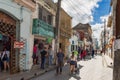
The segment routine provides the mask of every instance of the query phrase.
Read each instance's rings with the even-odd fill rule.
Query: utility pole
[[[106,46],[106,20],[104,20],[104,56],[105,54],[106,48],[105,44]]]
[[[60,32],[60,14],[61,4],[61,0],[58,0],[57,6],[56,19],[56,30],[55,34],[57,35],[55,35],[56,41],[56,45],[55,43],[56,47],[56,54],[59,50],[59,44]]]

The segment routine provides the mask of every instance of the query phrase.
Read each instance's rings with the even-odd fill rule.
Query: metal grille
[[[13,46],[14,41],[16,38],[16,25],[15,27],[16,23],[16,22],[13,18],[6,14],[0,11],[0,33],[4,35],[9,36],[11,39],[11,45],[10,58],[10,73],[12,73],[12,74],[17,72],[18,71],[16,67],[16,57],[15,50]]]

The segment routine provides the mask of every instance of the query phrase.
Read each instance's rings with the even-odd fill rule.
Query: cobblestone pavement
[[[112,80],[112,77],[113,69],[108,67],[103,67],[102,61],[102,57],[101,56],[97,56],[94,58],[89,60],[83,61],[79,61],[78,64],[80,64],[80,73],[79,75],[75,75],[71,76],[69,74],[69,66],[65,66],[63,69],[63,73],[61,75],[55,76],[55,70],[53,71],[47,72],[47,73],[37,77],[33,79],[30,80]]]

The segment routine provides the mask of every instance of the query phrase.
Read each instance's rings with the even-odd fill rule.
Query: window
[[[42,19],[42,9],[39,5],[39,10],[38,15],[39,19],[43,20]]]
[[[60,42],[59,47],[60,48],[62,48],[62,44]]]
[[[74,45],[71,45],[71,51],[75,50],[74,49]]]
[[[43,21],[47,22],[46,21],[46,16],[43,16]]]
[[[74,44],[74,41],[72,41],[72,44]]]
[[[35,0],[30,0],[34,3],[35,3]]]
[[[48,15],[48,24],[52,25],[52,16],[50,15]]]

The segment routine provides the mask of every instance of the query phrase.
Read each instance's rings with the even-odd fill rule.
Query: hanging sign
[[[20,42],[16,41],[14,43],[14,48],[24,48],[24,42]]]

